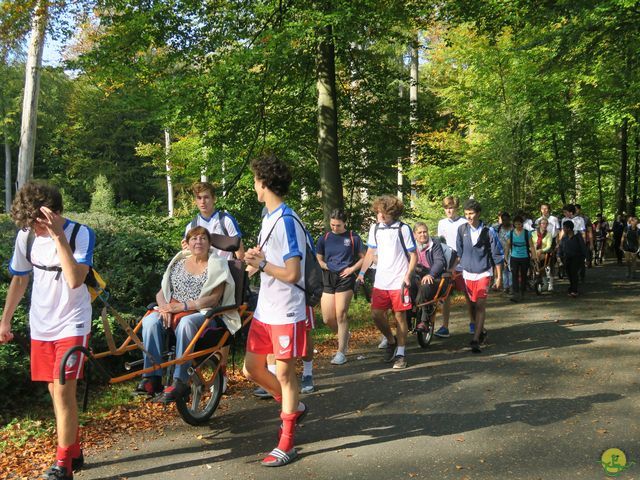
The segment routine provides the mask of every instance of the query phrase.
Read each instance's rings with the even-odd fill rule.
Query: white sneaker
[[[388,342],[386,338],[386,337],[383,336],[382,339],[377,348],[380,349],[386,349],[387,345],[388,347]]]
[[[334,365],[341,365],[347,362],[347,358],[346,357],[343,353],[338,351],[334,356],[331,361],[330,363]]]

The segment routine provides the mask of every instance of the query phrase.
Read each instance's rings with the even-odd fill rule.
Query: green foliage
[[[92,194],[90,210],[91,213],[108,213],[113,212],[115,205],[115,198],[113,189],[105,176],[101,174],[95,178],[94,185],[94,190]]]

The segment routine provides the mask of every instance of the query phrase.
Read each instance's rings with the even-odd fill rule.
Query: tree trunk
[[[409,94],[410,100],[410,128],[411,132],[410,151],[410,165],[413,168],[417,162],[417,152],[416,131],[417,125],[418,103],[419,66],[419,48],[417,33],[410,47],[411,60],[410,65],[410,90]],[[413,173],[411,176],[411,193],[410,197],[411,207],[415,207],[416,191],[416,183]]]
[[[557,174],[557,185],[558,189],[563,205],[567,205],[565,193],[564,183],[562,175],[562,169],[560,160],[559,149],[556,132],[554,131],[552,135],[553,152],[554,156]]]
[[[166,175],[167,189],[168,211],[168,216],[173,218],[174,212],[174,197],[173,193],[171,173],[170,156],[171,145],[170,132],[168,129],[164,129],[165,145],[165,155]]]
[[[638,184],[639,180],[640,154],[640,131],[638,125],[638,119],[636,115],[635,143],[634,162],[633,191],[632,201],[631,208],[631,212],[635,217],[636,213],[636,208],[638,200],[638,190],[639,186]]]
[[[604,213],[604,205],[602,185],[602,175],[599,155],[597,153],[595,157],[596,158],[597,180],[598,193],[599,203],[599,213]]]
[[[401,146],[399,152],[397,159],[397,199],[403,200],[404,179],[403,164],[403,158],[404,152]],[[404,98],[404,82],[399,82],[398,92],[401,103]],[[404,71],[405,67],[403,56],[400,56],[399,61],[401,73]],[[401,132],[402,129],[402,116],[400,115],[398,119],[398,127]]]
[[[17,180],[19,189],[33,177],[33,167],[35,151],[39,87],[48,11],[48,0],[37,0],[34,10],[31,27],[31,35],[26,66],[24,95],[23,100]]]
[[[329,229],[329,220],[331,211],[336,208],[344,208],[344,203],[342,185],[339,167],[338,146],[338,136],[337,125],[338,121],[336,91],[335,54],[332,31],[330,24],[322,29],[320,40],[318,44],[316,61],[317,65],[318,114],[318,145],[317,154],[320,172],[320,181],[322,196],[325,228]]]
[[[628,120],[626,117],[621,124],[619,133],[620,145],[620,178],[618,194],[618,204],[617,213],[621,214],[626,211],[627,204],[626,203],[626,187],[627,181],[628,159]]]
[[[12,200],[12,167],[11,148],[7,128],[5,124],[4,131],[5,162],[5,212],[8,213],[10,212]]]

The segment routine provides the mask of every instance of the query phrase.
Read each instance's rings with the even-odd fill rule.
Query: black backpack
[[[304,276],[305,284],[304,288],[297,284],[294,285],[305,292],[305,301],[307,306],[314,307],[319,303],[323,292],[323,279],[322,270],[314,252],[313,248],[310,244],[309,240],[310,236],[302,223],[296,216],[289,214],[283,214],[279,219],[285,217],[292,217],[298,223],[305,233],[305,241],[306,247],[304,268],[305,272]],[[276,221],[260,246],[264,246],[270,237],[278,221]]]

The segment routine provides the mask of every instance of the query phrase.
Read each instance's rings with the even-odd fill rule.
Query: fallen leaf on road
[[[455,440],[455,441],[460,442],[464,442],[465,440],[465,438],[463,437],[457,437]]]
[[[602,428],[601,428],[596,430],[597,433],[603,435],[609,432],[606,429]]]

